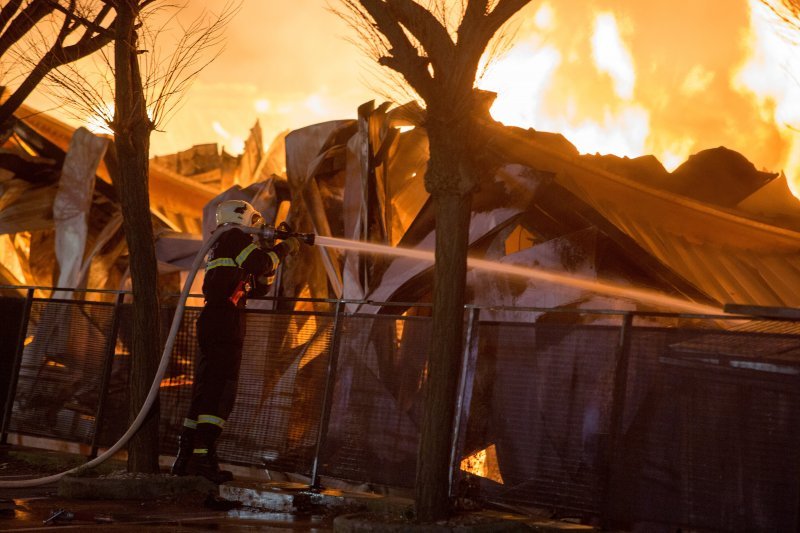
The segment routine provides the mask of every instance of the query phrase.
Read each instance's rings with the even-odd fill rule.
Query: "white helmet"
[[[264,220],[260,213],[248,202],[241,200],[227,200],[220,203],[216,209],[216,224],[219,225],[227,223],[232,223],[247,226],[255,226],[263,224]]]

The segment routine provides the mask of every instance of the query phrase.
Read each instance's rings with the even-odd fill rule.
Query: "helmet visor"
[[[257,212],[254,212],[252,216],[250,225],[254,227],[259,225],[263,225],[264,224],[264,220],[262,216]]]

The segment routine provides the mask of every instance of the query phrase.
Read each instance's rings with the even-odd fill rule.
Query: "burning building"
[[[608,155],[583,155],[562,135],[490,124],[490,150],[500,171],[485,178],[475,196],[470,229],[470,256],[498,263],[470,271],[470,303],[538,307],[573,307],[713,309],[729,303],[792,307],[800,303],[794,279],[797,275],[797,233],[800,228],[800,210],[784,175],[758,171],[743,155],[723,147],[701,151],[669,173],[654,156],[631,158]],[[208,215],[220,199],[237,197],[252,201],[273,224],[288,219],[299,231],[404,249],[432,250],[435,234],[431,203],[422,183],[427,159],[427,138],[414,105],[397,107],[364,105],[357,120],[332,121],[288,132],[265,151],[257,123],[240,158],[217,152],[216,145],[202,145],[173,156],[152,158],[150,184],[157,253],[164,282],[176,287],[202,241],[211,229]],[[73,137],[73,128],[24,107],[6,144],[0,227],[3,237],[3,284],[118,289],[126,285],[126,255],[119,211],[110,182],[114,162],[104,144],[85,132]],[[433,263],[399,255],[364,254],[344,248],[322,247],[304,250],[302,259],[288,262],[276,291],[285,297],[342,298],[355,301],[425,301],[430,285]],[[94,141],[96,161],[84,161],[81,176],[69,178],[70,161]],[[581,283],[555,283],[536,274],[537,270],[563,273]],[[59,209],[86,218],[83,232],[72,230]],[[65,192],[83,189],[85,197],[64,208]],[[531,270],[510,275],[511,266],[526,267]],[[644,289],[636,294],[619,287]]]
[[[481,426],[479,415],[466,431],[464,450],[485,479],[511,486],[523,486],[552,443],[540,427],[572,424],[581,429],[564,440],[563,462],[578,456],[580,469],[597,470],[602,428],[609,420],[609,391],[614,359],[600,357],[599,350],[615,346],[617,330],[596,332],[592,346],[573,326],[580,322],[604,325],[606,315],[559,313],[568,310],[717,312],[727,303],[790,307],[800,305],[800,211],[783,175],[758,170],[741,154],[721,147],[699,152],[670,173],[654,158],[583,155],[562,135],[487,123],[487,153],[497,161],[497,173],[485,177],[475,195],[470,223],[469,303],[485,307],[480,318],[491,322],[479,341],[472,412],[501,411],[506,404],[523,405],[537,415],[536,424]],[[287,220],[299,231],[313,232],[330,245],[307,247],[285,263],[272,293],[279,300],[254,304],[298,314],[253,314],[254,353],[245,354],[259,385],[242,391],[231,423],[248,439],[228,448],[275,456],[309,459],[317,429],[308,413],[318,405],[333,321],[319,313],[340,300],[354,319],[340,350],[336,389],[352,392],[333,396],[327,462],[346,465],[355,451],[348,447],[357,435],[358,454],[381,466],[380,482],[403,482],[415,458],[420,389],[425,377],[427,322],[412,319],[429,311],[415,304],[430,300],[433,264],[429,257],[437,236],[430,197],[422,185],[429,151],[421,111],[414,106],[364,105],[355,120],[332,121],[290,131],[264,153],[256,126],[244,156],[235,161],[206,145],[152,162],[151,199],[162,283],[175,285],[212,227],[210,214],[221,199],[249,199],[271,224]],[[4,233],[5,283],[51,285],[64,268],[59,247],[73,241],[59,240],[58,191],[75,148],[69,145],[71,130],[40,115],[18,119],[7,145],[0,220]],[[98,146],[82,174],[93,187],[90,200],[79,204],[87,228],[77,250],[65,246],[79,275],[69,282],[113,290],[124,286],[126,252],[117,222],[119,208],[107,180],[114,166]],[[75,362],[88,353],[84,346],[60,349],[35,332],[26,351],[30,384],[53,372],[74,372]],[[57,407],[48,414],[50,422],[81,402],[55,394]],[[169,376],[164,388],[186,388],[188,372]],[[572,393],[565,418],[562,406],[553,405],[564,391]],[[162,414],[167,424],[181,419],[182,410]],[[499,365],[501,344],[514,354]],[[301,400],[283,407],[289,389]],[[120,334],[117,355],[126,353],[125,334]],[[569,473],[582,483],[588,478],[583,470]],[[379,410],[354,409],[354,405],[381,405]],[[58,266],[41,262],[42,257],[58,258]],[[356,380],[362,383],[355,393],[346,386]],[[535,334],[513,328],[534,325]],[[54,323],[40,318],[36,327]],[[686,341],[675,346],[691,351]]]

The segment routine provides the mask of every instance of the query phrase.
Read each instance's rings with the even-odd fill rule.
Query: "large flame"
[[[492,64],[478,86],[499,93],[491,115],[505,124],[561,133],[583,153],[599,153],[633,157],[653,154],[671,171],[695,152],[722,145],[740,152],[761,168],[774,171],[785,170],[791,182],[796,182],[800,169],[800,141],[792,127],[800,127],[800,64],[794,47],[776,31],[777,22],[758,0],[744,0],[740,2],[682,3],[667,2],[625,3],[595,0],[576,7],[574,2],[545,2],[524,14],[516,45]]]
[[[583,153],[610,153],[622,156],[636,156],[644,154],[650,129],[648,111],[634,100],[636,80],[633,56],[622,38],[616,17],[610,12],[595,13],[590,38],[584,43],[590,47],[588,57],[584,55],[582,63],[588,74],[575,76],[572,86],[576,89],[558,106],[552,106],[547,98],[556,85],[556,79],[560,72],[573,69],[576,58],[574,50],[566,50],[566,54],[542,38],[542,34],[557,28],[552,7],[545,2],[534,16],[534,20],[548,20],[547,24],[537,24],[538,32],[525,39],[489,68],[485,76],[478,84],[481,88],[498,92],[498,97],[492,109],[493,118],[507,124],[563,133]],[[600,84],[604,88],[596,94],[596,98],[605,98],[605,103],[584,101],[580,86],[594,83]]]
[[[748,60],[737,74],[734,80],[739,90],[753,93],[760,112],[764,119],[775,123],[786,146],[783,166],[790,178],[789,184],[796,197],[800,189],[800,139],[796,130],[800,125],[800,58],[796,44],[791,40],[800,38],[800,35],[788,36],[775,29],[780,26],[773,13],[757,0],[749,0],[752,12],[750,29],[747,38],[751,54]]]
[[[504,483],[497,459],[495,444],[491,444],[487,448],[480,450],[461,460],[460,469],[471,474],[489,479],[503,485]]]

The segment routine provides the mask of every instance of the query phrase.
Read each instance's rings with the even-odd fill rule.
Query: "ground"
[[[242,508],[232,508],[231,502],[223,502],[203,492],[193,492],[151,500],[129,500],[75,499],[59,497],[57,483],[43,486],[19,489],[0,489],[0,531],[32,531],[59,527],[79,531],[106,531],[113,527],[113,531],[143,531],[146,526],[148,533],[208,530],[227,531],[332,531],[332,516],[318,515],[297,516],[286,513],[265,513]],[[54,452],[16,448],[0,450],[0,481],[41,477],[61,472],[85,462],[85,458]],[[124,465],[113,460],[100,466],[100,474],[108,476],[124,470]],[[48,520],[60,511],[64,511],[46,524]]]
[[[411,499],[372,495],[356,510],[350,504],[326,507],[318,504],[307,507],[297,506],[295,512],[270,512],[219,498],[219,489],[201,478],[193,485],[188,478],[176,478],[165,473],[148,475],[127,473],[122,462],[110,460],[83,477],[72,477],[59,484],[19,489],[0,488],[0,531],[44,531],[55,527],[77,531],[102,531],[195,532],[199,530],[234,531],[337,531],[342,532],[403,531],[448,532],[539,531],[543,532],[594,531],[592,527],[538,517],[483,510],[463,513],[446,521],[424,525],[412,523]],[[84,457],[57,452],[0,446],[0,481],[42,477],[68,470],[86,462]],[[125,490],[138,496],[157,485],[180,486],[181,490],[162,497],[110,499],[118,479]],[[264,497],[274,489],[262,482],[252,481],[252,490]],[[312,493],[310,501],[325,495],[336,490]],[[236,483],[248,486],[251,482],[237,479]],[[68,498],[63,494],[82,495]],[[80,491],[87,486],[89,492]]]

